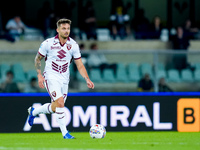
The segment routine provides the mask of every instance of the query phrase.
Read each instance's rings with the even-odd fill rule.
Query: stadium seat
[[[191,82],[193,81],[193,77],[192,72],[190,69],[183,69],[181,72],[181,77],[182,81]]]
[[[196,70],[199,70],[200,68],[200,63],[197,62],[193,64]]]
[[[24,73],[23,67],[21,63],[15,63],[17,64],[13,64],[12,67],[11,66],[14,76],[14,81],[17,82],[25,82],[26,80],[25,75],[25,71]]]
[[[117,69],[125,69],[126,67],[124,63],[117,63]]]
[[[200,69],[196,69],[194,72],[194,80],[196,81],[200,81]]]
[[[165,67],[163,63],[158,63],[158,70],[165,70]]]
[[[114,73],[112,69],[104,69],[103,72],[103,80],[107,82],[113,82],[111,83],[116,82],[114,75]]]
[[[90,77],[91,81],[100,83],[103,82],[101,75],[101,71],[98,69],[92,69],[90,72]]]
[[[27,81],[30,81],[34,76],[37,80],[37,74],[36,70],[28,70],[27,73]]]
[[[139,81],[141,77],[140,76],[139,70],[138,69],[138,65],[135,63],[132,63],[128,64],[127,68],[128,66],[128,76],[129,80],[135,82]]]
[[[142,63],[140,66],[141,75],[144,76],[144,74],[148,73],[151,77],[153,77],[153,73],[151,64],[147,63]]]
[[[180,82],[181,81],[180,76],[178,70],[174,69],[171,69],[167,71],[168,76],[167,80],[170,82]]]
[[[80,33],[80,29],[75,27],[73,27],[72,30],[76,37],[77,36],[78,37]]]
[[[6,73],[10,70],[10,65],[5,63],[2,63],[0,66],[1,82],[4,81],[5,81],[6,77]]]
[[[120,82],[128,82],[128,77],[126,67],[124,64],[118,64],[116,75],[116,80]]]
[[[23,38],[24,36],[24,40],[39,40],[43,39],[43,36],[41,30],[37,28],[31,28],[33,27],[29,28],[31,27],[26,27],[24,34]]]
[[[110,39],[110,33],[109,29],[105,28],[99,28],[96,30],[97,34],[97,39],[100,41],[109,41]]]
[[[137,82],[139,81],[141,77],[139,71],[137,70],[131,70],[133,71],[129,72],[128,77],[130,81]]]
[[[129,73],[131,70],[138,70],[138,64],[131,62],[133,63],[129,63],[127,66],[128,70]]]
[[[165,70],[158,70],[157,73],[157,77],[156,75],[157,79],[163,78],[162,77],[166,78],[167,76],[167,74]]]

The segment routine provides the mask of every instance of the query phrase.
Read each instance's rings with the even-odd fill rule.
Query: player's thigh
[[[51,80],[47,79],[49,80],[45,80],[45,85],[46,89],[48,92],[51,98],[51,101],[54,102],[58,99],[58,98],[63,97],[62,88],[62,83],[58,82],[60,81],[55,80]]]
[[[68,92],[68,83],[63,83],[62,90],[64,101],[65,103],[67,98]]]

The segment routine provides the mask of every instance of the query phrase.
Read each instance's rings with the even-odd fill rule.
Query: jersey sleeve
[[[47,41],[42,42],[38,51],[38,52],[41,56],[45,57],[47,53],[47,47],[48,41],[46,40]]]
[[[73,53],[73,58],[76,60],[81,58],[81,55],[80,50],[78,44],[74,44]]]

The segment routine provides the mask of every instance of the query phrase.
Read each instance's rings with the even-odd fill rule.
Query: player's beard
[[[69,37],[69,34],[66,35],[66,34],[62,35],[61,36],[60,34],[61,38],[66,39]]]

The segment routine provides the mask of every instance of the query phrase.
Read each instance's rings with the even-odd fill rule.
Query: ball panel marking
[[[104,138],[106,134],[106,130],[104,126],[100,124],[97,124],[93,125],[90,129],[89,133],[90,133],[91,138],[96,138],[101,139],[99,138]]]

